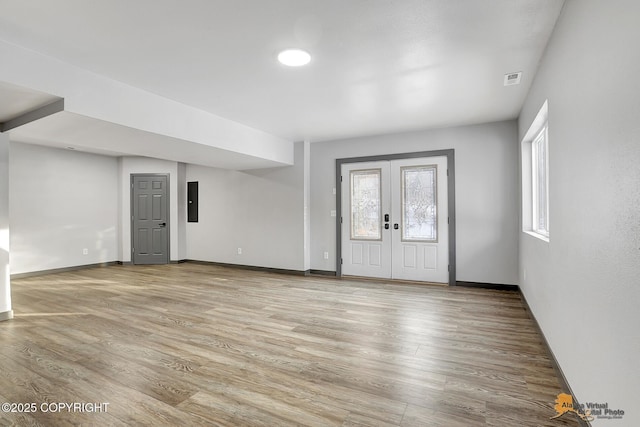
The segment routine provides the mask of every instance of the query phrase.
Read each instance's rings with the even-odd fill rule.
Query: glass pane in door
[[[381,240],[381,169],[372,169],[370,170],[356,170],[350,172],[350,189],[351,239],[356,240],[360,239],[365,240]]]
[[[422,241],[437,242],[437,188],[436,184],[437,170],[437,165],[401,167],[401,190],[402,198],[401,202],[402,214],[402,241]]]

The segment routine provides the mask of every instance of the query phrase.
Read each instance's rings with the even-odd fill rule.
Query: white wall
[[[304,232],[304,270],[307,271],[311,269],[311,238],[310,231],[311,227],[310,214],[310,196],[311,198],[310,190],[311,186],[310,179],[310,143],[306,141],[302,143],[304,151],[303,156],[303,192]]]
[[[550,345],[578,400],[582,402],[609,402],[609,409],[622,409],[626,411],[623,421],[615,424],[630,426],[640,425],[640,412],[636,409],[640,390],[640,337],[638,333],[640,322],[640,188],[640,59],[637,46],[640,35],[640,3],[634,0],[607,2],[596,0],[567,0],[520,117],[519,132],[522,137],[546,98],[549,102],[550,242],[546,243],[525,234],[520,233],[520,263],[521,287]],[[594,425],[608,425],[609,420],[594,420]]]
[[[304,143],[296,143],[294,147],[294,166],[250,171],[234,171],[187,165],[186,180],[199,182],[199,223],[187,223],[187,259],[284,269],[300,271],[304,270]],[[242,248],[242,254],[238,255],[237,248]]]
[[[187,191],[186,168],[186,164],[182,163],[178,163],[177,168],[177,196],[178,218],[178,251],[177,260],[183,260],[187,259],[187,245],[186,234],[187,212]]]
[[[120,233],[118,238],[119,258],[122,262],[131,262],[131,183],[130,178],[131,174],[148,173],[169,174],[169,217],[170,261],[179,261],[180,233],[179,221],[181,217],[178,213],[178,202],[180,194],[178,190],[179,175],[177,162],[141,157],[122,157],[118,159],[119,175],[119,192],[118,196],[120,217],[119,222]]]
[[[0,134],[0,320],[4,320],[11,317],[11,313],[12,307],[11,303],[10,280],[9,251],[10,246],[9,221],[9,139],[7,134]]]
[[[335,235],[335,218],[330,216],[331,211],[336,209],[335,196],[335,159],[342,158],[447,149],[454,149],[456,166],[457,264],[457,280],[501,284],[518,284],[517,260],[518,222],[518,165],[517,130],[515,121],[510,121],[471,126],[359,138],[339,141],[311,143],[311,268],[315,270],[335,271],[336,240]],[[329,260],[323,260],[323,251],[329,251]]]
[[[11,273],[15,274],[113,261],[117,261],[117,185],[118,175],[117,160],[114,158],[20,143],[11,141],[10,162],[10,185]],[[86,247],[88,255],[82,254]]]

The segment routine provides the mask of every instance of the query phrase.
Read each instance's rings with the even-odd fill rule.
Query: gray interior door
[[[135,174],[131,176],[132,188],[132,264],[167,264],[169,260],[169,251],[168,184],[168,175]]]

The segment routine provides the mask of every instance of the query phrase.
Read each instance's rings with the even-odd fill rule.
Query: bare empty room
[[[638,315],[640,264],[640,55],[634,41],[640,40],[640,5],[633,1],[561,0],[190,0],[84,1],[1,0],[0,21],[0,425],[33,426],[217,425],[222,426],[639,426],[636,403],[640,394]]]

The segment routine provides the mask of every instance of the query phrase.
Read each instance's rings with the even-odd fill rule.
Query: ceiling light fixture
[[[311,61],[311,57],[309,53],[303,50],[297,49],[290,49],[282,51],[278,54],[278,61],[284,65],[288,66],[295,67],[303,66],[307,64]]]

